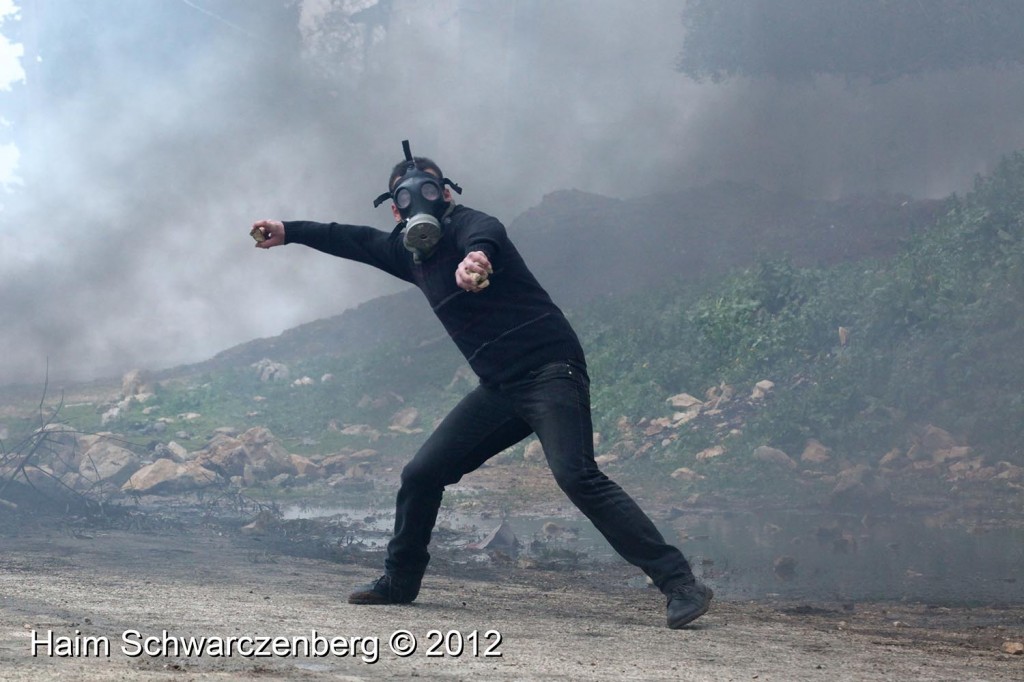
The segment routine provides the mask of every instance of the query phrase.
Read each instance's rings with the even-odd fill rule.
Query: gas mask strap
[[[411,152],[409,140],[402,140],[403,152],[407,163],[406,174],[414,170],[418,170]],[[389,191],[381,194],[373,201],[373,207],[377,208],[386,201],[394,197],[393,191]],[[457,193],[461,195],[463,190],[460,185],[445,177],[441,179],[441,185],[449,187]],[[397,179],[396,185],[400,184],[405,175]]]

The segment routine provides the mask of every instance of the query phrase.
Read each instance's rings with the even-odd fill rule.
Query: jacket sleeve
[[[407,253],[399,240],[392,239],[392,235],[372,227],[332,223],[321,223],[309,221],[285,221],[285,244],[297,243],[305,245],[328,254],[370,265],[406,281],[413,281],[408,264]]]
[[[508,237],[504,226],[498,219],[481,212],[475,211],[469,214],[465,227],[460,232],[460,237],[464,254],[474,251],[483,251],[493,264],[500,253],[502,245],[507,242]]]

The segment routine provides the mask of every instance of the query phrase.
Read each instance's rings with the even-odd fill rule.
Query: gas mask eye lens
[[[421,187],[421,193],[424,198],[429,201],[434,201],[438,199],[440,195],[440,191],[437,185],[429,182],[423,184]]]
[[[407,188],[403,188],[398,190],[395,197],[395,203],[400,210],[403,210],[409,207],[411,203],[411,194]]]

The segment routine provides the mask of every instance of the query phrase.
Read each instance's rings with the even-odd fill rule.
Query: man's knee
[[[427,489],[442,488],[457,482],[461,479],[461,475],[446,455],[446,449],[431,448],[428,442],[404,467],[401,474],[401,482],[403,487],[411,487],[417,489]]]
[[[596,467],[592,469],[576,467],[561,467],[552,469],[556,482],[561,490],[572,500],[583,495],[594,489],[594,484],[602,475]]]
[[[441,477],[437,467],[432,465],[427,461],[419,458],[415,458],[406,464],[401,473],[401,483],[403,487],[421,489],[435,487],[438,485]]]

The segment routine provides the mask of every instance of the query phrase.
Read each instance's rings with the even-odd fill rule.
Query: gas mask
[[[406,223],[403,233],[403,245],[414,254],[414,259],[429,257],[441,238],[441,219],[449,204],[444,200],[442,181],[429,173],[413,168],[405,174],[392,193],[396,207]]]
[[[461,188],[447,178],[440,178],[417,168],[410,151],[408,140],[402,144],[409,167],[392,190],[381,195],[374,201],[375,208],[388,199],[392,199],[405,223],[402,233],[404,247],[413,254],[414,261],[418,263],[431,256],[442,236],[441,221],[451,207],[444,197],[444,185],[451,186],[456,192],[461,193]]]

